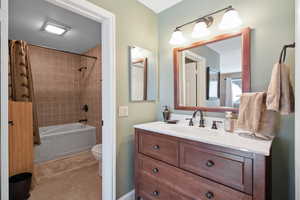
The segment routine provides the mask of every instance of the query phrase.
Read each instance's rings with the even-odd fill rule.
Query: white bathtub
[[[92,126],[86,125],[79,123],[71,123],[73,124],[54,125],[56,126],[41,127],[39,128],[41,140],[41,145],[35,147],[35,162],[42,162],[55,159],[60,157],[79,152],[89,150],[96,144],[96,128]]]

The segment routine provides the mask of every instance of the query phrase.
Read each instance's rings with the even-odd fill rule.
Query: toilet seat
[[[91,151],[92,151],[92,152],[94,156],[97,160],[101,160],[100,159],[102,155],[102,145],[100,144],[98,144],[94,146]]]

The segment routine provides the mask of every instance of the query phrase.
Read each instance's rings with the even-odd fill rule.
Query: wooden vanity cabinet
[[[139,129],[135,129],[135,188],[136,194],[135,199],[140,200],[240,200],[270,200],[270,181],[270,158],[262,155],[226,148],[219,146],[202,143],[156,133]]]

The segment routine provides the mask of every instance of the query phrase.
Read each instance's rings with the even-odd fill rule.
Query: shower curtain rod
[[[57,49],[48,47],[47,46],[43,46],[31,44],[29,44],[29,45],[42,48],[48,49],[56,51],[60,51],[60,52],[72,54],[85,57],[90,58],[97,60],[98,58],[94,56],[85,55],[85,54],[76,53],[68,51],[62,50]]]

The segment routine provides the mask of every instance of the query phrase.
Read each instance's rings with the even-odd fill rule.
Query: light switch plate
[[[128,117],[128,106],[119,106],[119,117]]]

